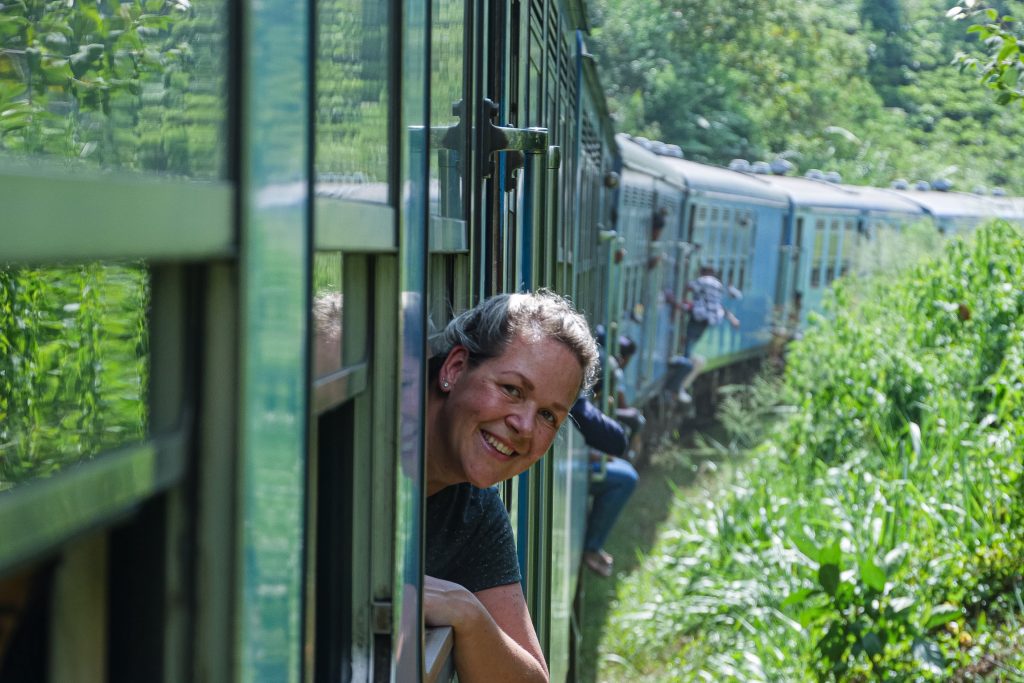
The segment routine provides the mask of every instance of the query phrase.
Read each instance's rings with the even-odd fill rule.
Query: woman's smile
[[[518,454],[515,450],[497,439],[494,435],[486,431],[482,431],[483,438],[485,442],[498,452],[498,454],[507,458],[510,458]]]

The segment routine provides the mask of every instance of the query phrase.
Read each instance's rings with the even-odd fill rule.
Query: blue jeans
[[[692,348],[703,335],[709,325],[707,321],[701,320],[697,320],[691,317],[687,322],[685,340],[683,355],[687,358],[691,357]]]
[[[676,394],[682,386],[683,381],[693,369],[694,365],[692,361],[686,356],[673,356],[669,361],[666,375],[665,386],[665,390],[670,392]]]
[[[594,552],[601,549],[617,519],[636,486],[638,479],[637,471],[629,462],[620,458],[608,457],[606,467],[606,475],[603,480],[590,482],[590,490],[593,496],[593,503],[588,517],[585,535],[584,550]],[[596,463],[592,465],[593,471],[599,471],[600,465]]]

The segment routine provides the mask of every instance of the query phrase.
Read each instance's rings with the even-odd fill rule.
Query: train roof
[[[773,186],[762,178],[724,168],[671,157],[663,157],[664,163],[678,175],[689,190],[708,195],[731,196],[787,205],[788,197],[786,193]]]
[[[918,204],[928,213],[938,218],[946,218],[950,219],[978,217],[979,218],[1000,216],[999,204],[993,201],[1001,198],[989,197],[961,192],[914,190],[903,190],[891,189],[886,192],[905,198]],[[1012,202],[1003,202],[1012,212],[1013,206]]]
[[[920,205],[890,192],[871,187],[836,184],[829,181],[798,177],[766,175],[761,177],[787,194],[796,208],[813,207],[846,210],[917,215],[925,213]]]
[[[666,162],[668,158],[657,155],[627,135],[619,133],[615,136],[623,162],[623,168],[641,172],[674,184],[682,184],[682,181]]]

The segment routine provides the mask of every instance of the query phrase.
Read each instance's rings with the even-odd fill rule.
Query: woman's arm
[[[500,682],[518,683],[535,681],[549,683],[548,669],[527,608],[520,584],[516,583],[482,590],[474,594],[458,584],[425,575],[423,593],[425,621],[428,626],[452,626],[455,634],[454,652],[456,669],[461,683]]]

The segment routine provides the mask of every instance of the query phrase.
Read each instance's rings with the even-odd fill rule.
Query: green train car
[[[764,162],[717,168],[684,160],[680,148],[614,133],[592,56],[582,0],[260,0],[25,0],[0,5],[0,614],[0,681],[101,683],[107,681],[330,683],[450,681],[453,677],[452,630],[423,628],[424,409],[428,342],[453,316],[492,294],[547,286],[570,297],[594,327],[604,325],[613,354],[620,333],[631,336],[639,351],[620,388],[662,426],[680,424],[665,383],[684,337],[686,282],[708,265],[745,296],[735,304],[741,324],[709,331],[694,349],[708,361],[693,394],[703,410],[726,373],[765,355],[775,337],[791,335],[835,279],[879,257],[878,234],[923,219],[951,233],[994,215],[1024,221],[1020,199],[844,186],[836,179],[775,177]],[[589,455],[574,430],[565,427],[539,465],[501,486],[516,534],[524,593],[554,681],[575,680],[581,617],[574,608],[588,503]]]
[[[0,677],[5,681],[432,681],[452,678],[450,629],[424,630],[421,609],[424,483],[422,421],[428,339],[458,312],[493,293],[546,286],[570,295],[595,324],[609,313],[600,283],[607,279],[615,143],[593,61],[586,53],[584,8],[566,0],[319,0],[315,3],[154,0],[51,3],[29,0],[0,7],[0,501]],[[587,461],[578,439],[566,428],[542,464],[503,487],[520,548],[525,593],[555,681],[570,678],[578,632],[572,610],[586,507]]]

